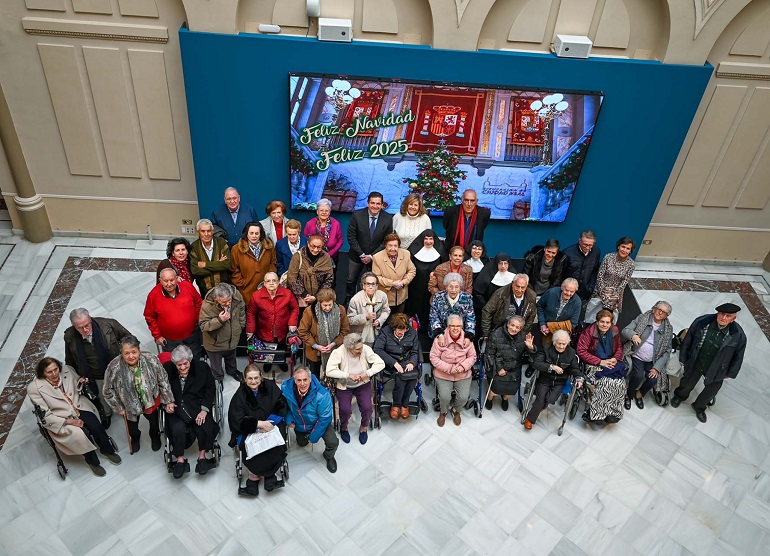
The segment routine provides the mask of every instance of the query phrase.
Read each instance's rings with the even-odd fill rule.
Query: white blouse
[[[431,229],[432,225],[429,216],[426,214],[419,216],[402,215],[398,212],[393,218],[393,227],[395,232],[399,237],[401,241],[400,248],[407,249],[417,236],[427,229]]]

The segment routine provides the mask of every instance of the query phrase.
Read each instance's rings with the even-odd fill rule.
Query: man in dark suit
[[[367,208],[354,211],[348,227],[347,237],[349,245],[349,265],[346,289],[346,297],[345,306],[347,306],[350,299],[356,292],[360,275],[364,270],[371,271],[372,255],[382,250],[385,236],[393,232],[392,215],[383,211],[383,197],[381,193],[373,191],[368,194]]]
[[[72,325],[64,331],[65,355],[65,364],[74,368],[81,377],[89,379],[88,387],[93,394],[98,396],[94,403],[102,418],[104,429],[110,426],[111,411],[109,406],[103,399],[101,393],[105,369],[112,360],[120,354],[120,341],[123,337],[133,335],[117,321],[111,318],[91,317],[88,311],[84,308],[76,308],[71,311],[69,317]]]
[[[228,245],[231,249],[240,240],[244,227],[246,223],[260,220],[254,208],[249,205],[241,202],[240,196],[237,190],[232,187],[228,187],[224,193],[224,203],[212,211],[210,219],[215,225],[223,229],[227,234],[227,239]]]
[[[484,231],[488,224],[491,217],[491,209],[477,206],[478,200],[476,192],[472,189],[468,189],[463,192],[461,204],[446,208],[443,214],[443,223],[446,233],[446,239],[445,248],[448,249],[456,245],[466,247],[474,240],[483,241]]]

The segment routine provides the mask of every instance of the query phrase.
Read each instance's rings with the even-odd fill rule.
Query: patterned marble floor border
[[[69,257],[66,262],[48,299],[36,323],[34,332],[28,339],[0,396],[0,450],[2,449],[26,395],[26,386],[33,377],[36,364],[46,353],[78,282],[83,271],[89,270],[108,271],[154,272],[159,261],[146,259],[116,259],[89,257]]]
[[[656,278],[633,278],[629,281],[629,285],[632,289],[692,292],[738,293],[765,336],[770,340],[770,314],[750,283],[742,281],[696,280]]]

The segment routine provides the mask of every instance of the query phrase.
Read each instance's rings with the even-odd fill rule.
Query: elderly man
[[[463,192],[461,204],[445,208],[443,215],[443,223],[446,233],[446,248],[458,245],[465,248],[474,240],[483,241],[484,231],[491,219],[491,209],[477,206],[478,200],[477,193],[472,189],[468,189]]]
[[[206,459],[206,452],[214,450],[214,442],[218,433],[218,425],[211,414],[215,401],[215,385],[212,373],[205,362],[193,358],[193,354],[187,346],[179,345],[171,352],[171,361],[164,364],[174,401],[166,406],[165,430],[171,444],[171,454],[176,460],[172,468],[173,478],[178,479],[190,471],[189,462],[184,458],[185,449],[197,439],[199,451],[195,472],[203,476],[216,465],[215,459]]]
[[[339,445],[339,441],[333,427],[333,404],[330,392],[322,386],[318,378],[311,374],[307,367],[299,367],[294,372],[293,377],[283,382],[281,389],[289,407],[286,419],[287,425],[294,429],[298,446],[304,447],[309,443],[316,444],[322,437],[326,446],[323,453],[328,471],[334,474],[337,470],[337,463],[334,456]]]
[[[230,277],[230,251],[226,240],[219,237],[214,237],[213,224],[210,219],[201,219],[195,224],[199,239],[192,243],[189,256],[191,272],[199,289],[201,297],[205,298],[208,291],[219,283],[228,282]]]
[[[708,404],[713,400],[720,389],[725,378],[736,378],[741,367],[747,342],[746,336],[742,328],[735,320],[740,307],[732,303],[724,303],[715,308],[717,313],[696,318],[690,326],[680,348],[679,358],[684,367],[683,377],[671,400],[671,406],[675,408],[688,397],[700,378],[704,377],[704,388],[692,404],[694,410],[699,421],[705,423],[707,419],[705,411]]]
[[[115,319],[101,317],[91,317],[88,311],[82,307],[71,310],[69,317],[72,325],[64,331],[65,355],[65,364],[74,368],[82,378],[89,379],[88,387],[92,393],[100,397],[94,400],[94,404],[101,417],[104,428],[109,428],[111,421],[111,411],[109,406],[104,400],[101,394],[105,370],[111,361],[120,354],[120,339],[132,334]]]
[[[350,300],[356,292],[360,275],[365,270],[372,270],[372,255],[384,249],[384,238],[393,232],[392,216],[383,210],[383,197],[381,193],[373,191],[368,194],[367,208],[356,210],[352,214],[347,233],[347,237],[349,245],[349,262],[345,306],[347,306]]]
[[[520,273],[515,275],[510,288],[501,287],[493,294],[482,310],[481,327],[484,338],[488,338],[492,331],[505,323],[513,316],[518,315],[524,318],[525,322],[522,330],[526,334],[530,330],[536,315],[536,296],[533,290],[528,288],[529,278],[526,274]]]
[[[198,326],[198,321],[202,300],[195,288],[188,282],[179,280],[176,271],[172,268],[165,268],[160,273],[160,281],[148,294],[144,311],[144,316],[155,342],[166,351],[171,351],[180,344],[185,344],[190,348],[197,359],[202,356],[201,332]]]
[[[563,253],[566,257],[564,265],[564,277],[570,277],[576,279],[579,285],[577,294],[585,306],[593,293],[601,261],[601,253],[598,247],[595,247],[596,237],[592,230],[584,230],[577,243],[564,249]]]
[[[544,341],[550,341],[550,337],[557,329],[565,330],[571,334],[577,327],[582,306],[580,298],[575,295],[579,286],[577,281],[573,278],[566,278],[559,288],[555,287],[546,291],[537,302],[537,315],[541,333]]]
[[[229,284],[222,283],[215,286],[207,295],[201,307],[198,323],[202,332],[203,346],[209,358],[212,374],[217,380],[223,381],[225,372],[240,383],[243,375],[237,370],[236,353],[236,348],[245,326],[245,316],[246,308],[242,297],[235,287]],[[224,360],[225,371],[221,368]]]
[[[240,240],[246,223],[251,222],[255,222],[259,220],[257,213],[254,208],[245,203],[242,203],[238,191],[232,187],[228,187],[224,193],[224,203],[212,211],[210,218],[211,222],[224,230],[227,235],[227,242],[230,249]]]

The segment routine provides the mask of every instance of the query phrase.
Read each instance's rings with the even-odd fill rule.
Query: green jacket
[[[229,282],[230,278],[230,250],[228,246],[227,241],[219,237],[213,237],[213,247],[212,260],[209,260],[199,238],[191,244],[190,262],[191,272],[202,292],[207,290],[222,282]],[[203,261],[206,263],[205,267],[198,267],[198,261]],[[220,260],[224,255],[224,260]]]

